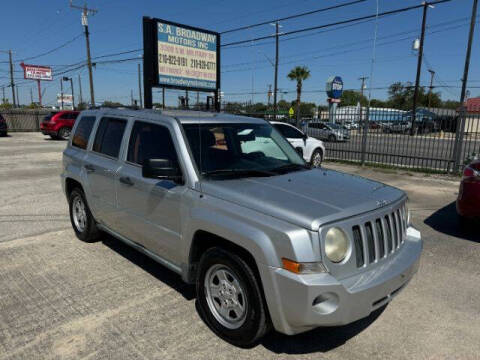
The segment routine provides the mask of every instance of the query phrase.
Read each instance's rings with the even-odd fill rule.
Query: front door
[[[136,121],[131,132],[126,160],[118,171],[116,178],[117,197],[119,213],[116,228],[122,235],[175,264],[180,264],[181,243],[181,206],[183,195],[187,190],[186,186],[171,181],[146,178],[142,177],[142,166],[145,159],[167,159],[178,164],[177,153],[169,129],[165,126],[146,122]]]

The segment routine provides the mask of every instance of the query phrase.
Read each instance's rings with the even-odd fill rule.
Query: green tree
[[[344,90],[341,97],[341,102],[342,106],[356,106],[360,101],[361,106],[365,106],[368,105],[368,99],[363,95],[360,92],[352,90]]]
[[[102,106],[105,107],[114,108],[121,107],[125,106],[121,103],[107,100],[103,102]]]
[[[389,106],[388,105],[385,101],[378,99],[371,99],[370,104],[371,107],[381,108],[385,108]]]
[[[291,80],[297,82],[297,88],[296,111],[296,126],[300,128],[300,110],[301,94],[302,90],[303,82],[310,77],[310,70],[305,66],[297,66],[293,68],[287,76]]]

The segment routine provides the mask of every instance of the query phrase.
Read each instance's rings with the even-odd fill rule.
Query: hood
[[[228,180],[210,180],[202,182],[202,191],[207,194],[291,223],[307,229],[317,231],[320,226],[326,223],[349,217],[386,206],[405,197],[405,193],[398,189],[362,177],[324,169],[313,169],[305,171],[299,171],[277,176],[248,178]]]

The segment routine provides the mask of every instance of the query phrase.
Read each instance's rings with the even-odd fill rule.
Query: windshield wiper
[[[291,163],[290,164],[282,165],[282,166],[271,169],[272,172],[286,172],[302,170],[309,169],[311,168],[307,165],[303,165]]]
[[[279,174],[271,171],[258,169],[219,169],[201,173],[206,176],[234,176],[249,177],[254,176],[258,177],[267,176],[274,176]]]

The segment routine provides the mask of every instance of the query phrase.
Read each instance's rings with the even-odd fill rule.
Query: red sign
[[[19,64],[21,65],[24,71],[24,79],[40,80],[53,81],[52,70],[50,67],[44,66],[32,65],[28,65],[23,63]]]

